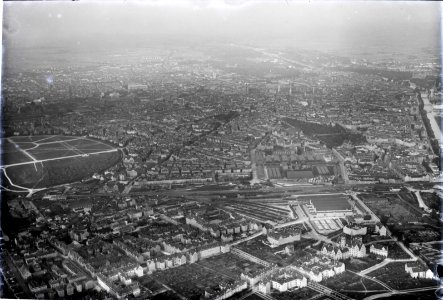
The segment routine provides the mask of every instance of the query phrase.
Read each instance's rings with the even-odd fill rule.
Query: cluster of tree
[[[218,120],[219,121],[224,122],[226,123],[239,116],[239,113],[236,111],[230,111],[230,112],[222,114],[216,115],[215,114],[214,119]]]
[[[293,126],[301,130],[306,134],[308,135],[325,134],[334,134],[345,133],[346,129],[341,126],[337,124],[333,125],[322,124],[318,123],[304,121],[296,119],[288,118],[284,118],[283,120]]]
[[[2,214],[1,221],[2,231],[7,234],[14,235],[21,231],[28,229],[35,220],[35,216],[31,215],[26,218],[17,218],[13,216],[9,213],[10,210],[7,204],[8,200],[12,200],[15,195],[7,192],[2,193],[1,210]]]
[[[408,225],[407,228],[404,224],[402,225],[388,226],[393,236],[398,238],[401,241],[407,246],[411,243],[418,243],[429,242],[435,240],[435,237],[431,235],[423,234],[425,230],[431,230],[439,231],[434,229],[428,225],[412,226]]]
[[[353,144],[361,144],[366,142],[366,138],[362,135],[358,133],[354,133],[348,132],[347,133],[330,136],[317,136],[318,139],[322,142],[328,147],[330,148],[335,147],[342,145],[345,141],[348,141]]]
[[[435,193],[422,193],[421,195],[423,199],[428,206],[430,208],[436,211],[439,211],[440,209],[440,204],[441,200],[439,196]]]
[[[424,78],[411,78],[410,81],[418,86],[428,89],[434,88],[438,90],[441,90],[441,81],[439,77],[437,76],[432,76],[428,75]]]
[[[307,136],[315,138],[319,140],[323,143],[329,148],[336,147],[342,145],[346,141],[356,144],[365,143],[367,139],[361,134],[352,132],[343,127],[338,124],[330,125],[303,121],[295,119],[288,118],[284,118],[284,121],[297,128],[303,131]]]

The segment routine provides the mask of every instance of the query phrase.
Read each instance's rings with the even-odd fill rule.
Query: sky
[[[324,2],[302,1],[249,1],[245,0],[205,1],[162,1],[157,0],[144,2],[129,1],[85,2],[81,1],[55,2],[4,2],[3,43],[6,49],[23,48],[59,47],[91,49],[106,47],[147,47],[165,44],[192,44],[216,42],[271,44],[276,42],[294,46],[372,48],[383,47],[398,49],[404,48],[439,47],[441,37],[440,28],[441,4],[437,2],[398,2],[378,1],[374,2],[328,1]]]

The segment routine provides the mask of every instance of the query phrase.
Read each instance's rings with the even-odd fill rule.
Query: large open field
[[[104,142],[86,137],[72,136],[20,136],[10,137],[2,140],[2,148],[3,148],[1,169],[3,178],[3,188],[15,191],[28,191],[32,189],[39,189],[61,184],[67,183],[79,180],[96,172],[103,171],[118,162],[121,157],[120,151],[114,147]]]

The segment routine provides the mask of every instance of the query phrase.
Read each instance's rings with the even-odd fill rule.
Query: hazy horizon
[[[336,49],[374,49],[411,50],[425,48],[439,49],[440,45],[440,2],[309,2],[300,1],[258,2],[244,2],[239,6],[220,1],[154,2],[112,2],[8,2],[4,2],[3,43],[6,49],[45,48],[58,47],[87,50],[93,50],[111,47],[122,48],[147,47],[166,45],[194,45],[225,42],[270,45],[277,44],[290,47]]]

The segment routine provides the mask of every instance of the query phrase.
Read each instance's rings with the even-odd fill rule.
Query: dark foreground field
[[[27,192],[27,189],[39,189],[77,181],[98,172],[105,170],[114,165],[121,160],[122,152],[111,145],[104,142],[86,137],[64,136],[43,136],[17,137],[6,138],[3,143],[3,155],[4,165],[1,171],[2,181],[2,186],[10,190]]]
[[[121,151],[116,151],[107,153],[93,154],[86,157],[81,157],[69,158],[58,160],[54,160],[41,163],[12,166],[4,170],[8,178],[3,174],[4,178],[2,182],[4,182],[7,188],[14,190],[20,189],[12,185],[31,189],[45,188],[53,186],[77,181],[93,174],[93,173],[102,171],[116,164],[121,158]]]

